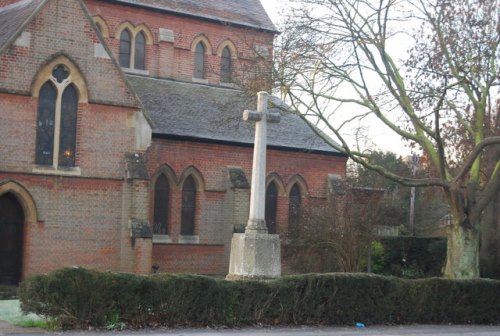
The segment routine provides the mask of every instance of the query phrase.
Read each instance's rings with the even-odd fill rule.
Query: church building
[[[242,120],[243,110],[256,108],[256,96],[250,92],[270,88],[273,41],[278,32],[258,0],[0,0],[0,284],[16,284],[27,276],[69,266],[80,266],[93,269],[141,273],[165,272],[225,275],[228,271],[232,234],[243,231],[248,219],[254,132],[254,124]],[[298,115],[282,113],[281,122],[268,125],[266,221],[270,233],[279,233],[284,241],[287,233],[296,223],[301,208],[325,202],[338,179],[344,177],[347,157],[329,147]]]

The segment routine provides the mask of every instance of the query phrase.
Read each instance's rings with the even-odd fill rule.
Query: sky
[[[369,136],[378,150],[389,151],[397,153],[404,156],[411,154],[411,150],[404,146],[399,136],[385,128],[380,122],[374,121],[369,130]],[[283,8],[286,8],[287,4],[290,0],[260,0],[266,11],[275,25],[278,25],[281,19],[280,14]],[[403,43],[406,41],[400,41]]]

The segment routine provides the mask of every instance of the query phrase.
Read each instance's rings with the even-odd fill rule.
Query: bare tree
[[[466,0],[460,1],[438,0],[299,0],[291,2],[295,9],[287,19],[276,53],[276,78],[284,99],[325,139],[332,147],[349,155],[352,160],[400,184],[418,187],[436,186],[442,189],[450,206],[453,220],[448,232],[448,245],[445,275],[450,278],[473,278],[479,276],[479,243],[481,218],[484,210],[500,189],[500,133],[486,131],[488,125],[498,120],[499,111],[495,107],[495,97],[499,87],[500,0]],[[353,123],[368,122],[374,118],[428,158],[433,175],[423,178],[411,178],[399,175],[386,167],[369,162],[367,153],[350,145],[344,134],[346,127]],[[401,44],[411,41],[413,46],[404,61],[393,56],[399,46],[390,42],[394,40]],[[490,169],[485,169],[485,157],[490,158]],[[323,134],[333,134],[335,142]]]
[[[293,271],[302,273],[317,272],[359,272],[361,259],[366,258],[368,249],[375,237],[376,226],[381,224],[380,212],[385,190],[379,189],[346,188],[345,192],[333,196],[324,204],[320,206],[311,206],[303,211],[299,225],[288,234],[287,244],[285,246],[285,261]]]

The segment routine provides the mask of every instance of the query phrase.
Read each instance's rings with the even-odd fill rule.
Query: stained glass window
[[[272,234],[276,234],[276,229],[277,207],[277,198],[278,196],[276,184],[272,181],[268,186],[266,191],[265,210],[265,219],[268,229],[268,233]]]
[[[154,217],[153,221],[154,225],[153,232],[154,234],[163,235],[168,235],[168,218],[169,200],[169,196],[170,190],[168,181],[165,175],[161,174],[158,178],[155,185],[154,200]]]
[[[64,65],[57,65],[53,70],[52,74],[58,83],[62,83],[63,81],[69,77],[69,72]]]
[[[196,206],[196,184],[194,178],[190,175],[185,181],[183,185],[182,194],[182,206],[181,229],[181,235],[194,235],[195,218]]]
[[[135,39],[135,47],[134,64],[134,68],[144,70],[145,68],[145,36],[143,32],[139,32],[141,33],[138,33]]]
[[[228,47],[225,47],[222,52],[221,57],[221,82],[226,83],[230,83],[231,81],[231,72],[232,64],[231,54]]]
[[[71,167],[75,166],[76,136],[78,101],[78,94],[75,86],[71,84],[63,91],[61,106],[61,122],[60,133],[59,156],[59,165],[64,166]]]
[[[36,164],[45,165],[53,165],[54,134],[55,120],[55,115],[57,95],[57,89],[49,80],[41,87],[39,95],[37,122],[36,154],[36,158],[35,160]]]
[[[194,77],[197,78],[203,79],[205,75],[205,48],[202,42],[200,42],[196,45],[195,52],[195,68]]]
[[[124,29],[121,33],[120,37],[119,56],[119,62],[120,66],[128,68],[130,68],[131,46],[131,35],[128,29]]]

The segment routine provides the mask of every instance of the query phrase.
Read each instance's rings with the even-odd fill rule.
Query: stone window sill
[[[180,235],[178,240],[178,244],[199,244],[199,236],[193,235]]]
[[[193,77],[192,80],[192,82],[203,84],[208,84],[208,82],[209,84],[208,79],[197,78]]]
[[[79,167],[59,167],[36,165],[34,165],[32,169],[32,173],[39,174],[49,175],[70,176],[81,176],[81,168]]]
[[[148,70],[144,70],[138,69],[128,68],[122,67],[123,71],[126,73],[136,74],[149,76],[149,72]]]
[[[153,237],[153,241],[152,239],[153,244],[167,244],[172,243],[172,240],[169,235],[164,235],[154,234]]]

